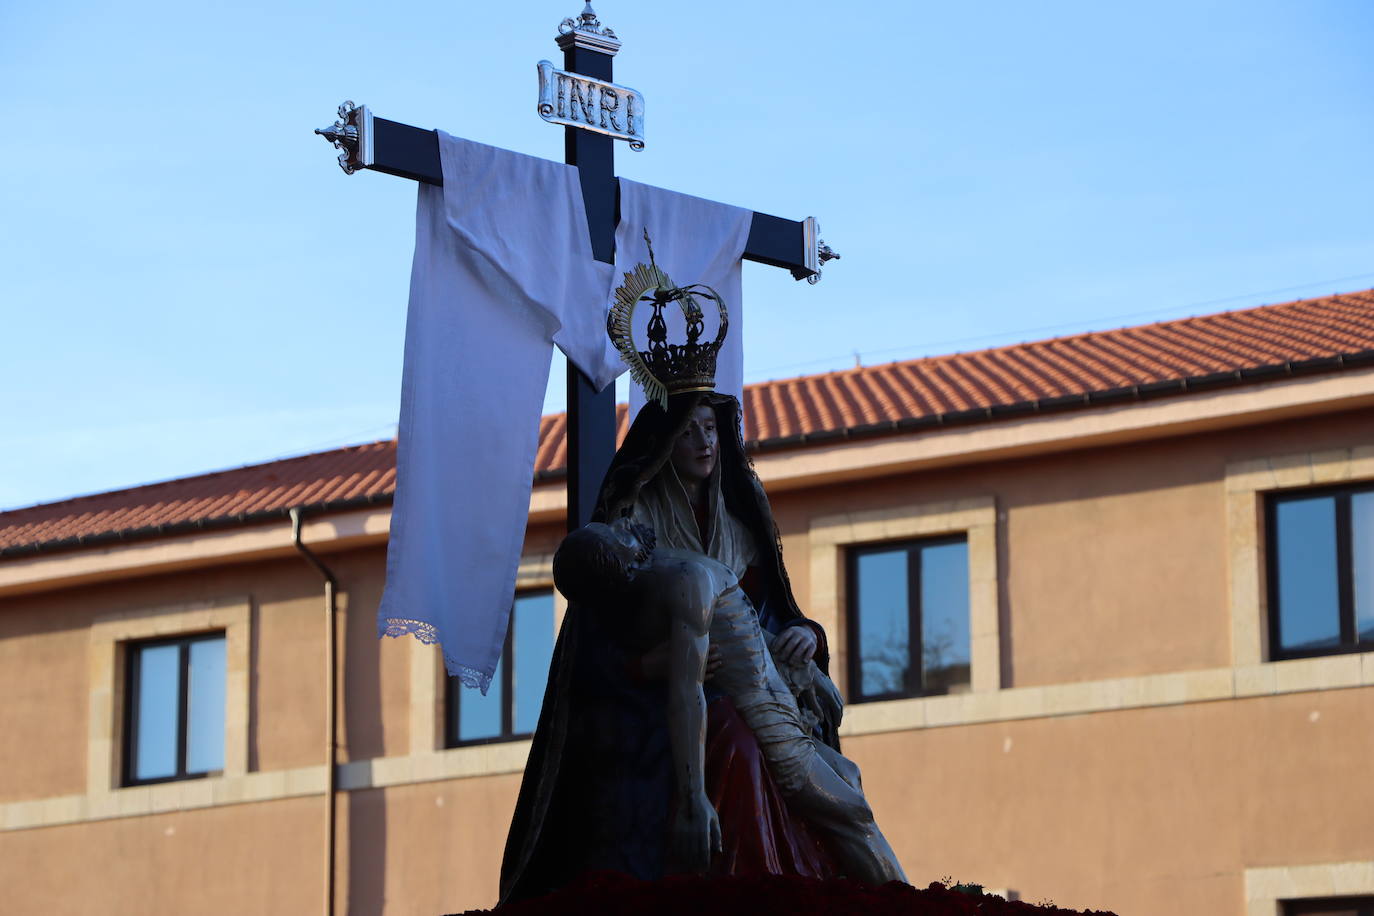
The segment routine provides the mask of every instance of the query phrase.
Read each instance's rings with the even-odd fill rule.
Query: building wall
[[[845,748],[861,766],[867,790],[883,825],[914,881],[947,875],[1020,891],[1032,903],[1047,899],[1072,908],[1109,908],[1121,913],[1243,913],[1242,877],[1246,867],[1374,860],[1374,838],[1365,815],[1374,803],[1374,789],[1360,776],[1374,747],[1374,688],[1359,688],[1115,711],[862,736],[849,739]]]
[[[3,909],[6,913],[67,916],[97,912],[114,916],[189,913],[220,914],[238,913],[293,914],[320,912],[322,879],[320,802],[311,797],[288,800],[197,809],[0,833],[0,876],[4,889]]]
[[[1366,447],[1374,442],[1374,411],[1367,410],[1179,438],[934,471],[836,487],[786,491],[772,497],[794,590],[804,609],[813,605],[808,534],[816,518],[982,498],[994,499],[997,512],[999,605],[1002,619],[1003,686],[1028,686],[1229,666],[1231,633],[1227,596],[1229,563],[1225,481],[1227,466],[1258,458]],[[844,643],[838,617],[824,620],[833,642]]]
[[[1253,459],[1369,449],[1374,410],[773,493],[793,589],[829,630],[838,670],[845,664],[844,599],[818,565],[844,553],[819,550],[818,524],[852,518],[856,532],[901,531],[910,507],[952,520],[963,507],[987,506],[994,669],[966,695],[853,706],[846,725],[845,749],[859,764],[880,822],[918,885],[945,876],[1018,891],[1025,899],[1130,913],[1253,914],[1252,871],[1374,861],[1373,785],[1363,774],[1374,748],[1374,655],[1239,668],[1236,657],[1228,470]],[[323,583],[300,556],[288,556],[8,598],[0,611],[0,874],[8,913],[83,912],[93,898],[113,912],[300,913],[321,905],[324,765]],[[324,554],[342,587],[338,891],[350,913],[443,913],[490,905],[527,742],[444,750],[434,709],[441,683],[436,651],[410,640],[377,640],[374,620],[385,572],[382,546]],[[101,793],[91,788],[93,705],[118,703],[95,689],[91,646],[102,621],[183,608],[192,620],[202,606],[246,599],[249,617],[246,772],[233,776]],[[548,521],[530,528],[524,584],[543,584],[562,523]]]

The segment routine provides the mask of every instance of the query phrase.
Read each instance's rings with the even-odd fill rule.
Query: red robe
[[[830,878],[841,874],[835,860],[816,833],[800,818],[791,813],[777,788],[756,739],[728,697],[719,697],[708,705],[705,756],[706,792],[719,817],[724,850],[713,858],[710,874],[751,876],[769,874]]]

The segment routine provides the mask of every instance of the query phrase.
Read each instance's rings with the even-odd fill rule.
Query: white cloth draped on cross
[[[398,436],[397,484],[390,529],[386,585],[378,613],[380,633],[441,644],[448,673],[486,693],[505,640],[528,512],[542,403],[554,344],[600,389],[624,370],[605,332],[605,314],[619,275],[647,257],[641,233],[648,228],[660,266],[678,283],[706,283],[722,293],[730,309],[731,331],[718,363],[720,390],[739,395],[740,262],[751,218],[750,212],[621,180],[622,212],[616,267],[593,260],[577,168],[463,140],[438,132],[444,185],[419,185]]]

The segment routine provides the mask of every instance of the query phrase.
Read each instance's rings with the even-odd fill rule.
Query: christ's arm
[[[715,597],[713,577],[698,564],[678,561],[667,565],[658,590],[669,616],[668,717],[678,796],[672,834],[672,851],[678,865],[686,870],[703,871],[709,866],[712,851],[721,848],[720,829],[717,814],[706,795],[704,781],[705,703],[702,685],[709,643],[708,635]]]

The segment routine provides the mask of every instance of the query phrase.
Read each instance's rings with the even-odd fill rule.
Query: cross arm
[[[370,118],[373,133],[372,140],[373,161],[361,163],[363,167],[393,175],[438,186],[443,184],[437,132],[381,118]]]
[[[348,174],[363,168],[435,185],[443,184],[437,132],[374,116],[366,107],[347,102],[339,108],[340,118],[333,126],[315,131],[342,150],[338,160]],[[744,255],[745,259],[790,270],[794,278],[815,281],[824,261],[840,257],[819,239],[815,218],[798,221],[754,212]]]

